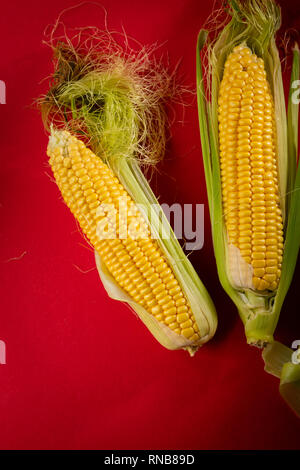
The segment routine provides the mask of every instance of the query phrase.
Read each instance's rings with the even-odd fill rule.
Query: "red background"
[[[127,307],[108,298],[98,279],[93,255],[78,232],[74,219],[60,199],[58,189],[50,180],[46,154],[47,136],[43,129],[40,116],[30,104],[47,86],[40,81],[52,71],[50,49],[42,43],[44,28],[55,20],[62,9],[74,5],[74,1],[10,1],[1,5],[0,28],[1,59],[0,77],[7,85],[7,104],[0,107],[1,162],[0,171],[0,240],[1,296],[0,339],[6,342],[8,364],[0,366],[0,448],[51,449],[262,449],[299,448],[300,423],[278,395],[278,380],[264,373],[260,351],[246,345],[242,325],[234,306],[219,285],[213,257],[195,102],[185,110],[184,122],[172,125],[173,138],[164,163],[150,183],[163,202],[204,203],[206,208],[205,244],[202,250],[191,254],[190,258],[214,299],[219,317],[219,326],[215,338],[191,359],[184,351],[171,352],[162,348]],[[211,11],[213,2],[196,0],[104,1],[110,29],[120,30],[123,25],[126,32],[144,44],[164,43],[160,52],[168,51],[172,65],[182,58],[180,69],[186,83],[195,87],[195,44],[197,32]],[[283,308],[276,336],[289,345],[300,336],[299,310],[297,284],[300,278],[299,266]],[[103,12],[91,4],[66,13],[64,21],[74,26],[103,25]],[[300,25],[300,7],[298,2],[283,1],[284,27],[295,28]]]

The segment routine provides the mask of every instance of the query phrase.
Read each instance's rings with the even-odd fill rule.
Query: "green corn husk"
[[[280,385],[279,389],[282,397],[293,410],[299,418],[300,416],[300,356],[298,351],[298,357],[296,356],[297,351],[294,351],[278,342],[274,341],[265,348],[262,354],[265,364],[265,370],[270,374],[280,379]]]
[[[296,46],[294,50],[288,115],[286,115],[280,60],[275,41],[275,34],[281,23],[280,9],[273,0],[231,0],[229,4],[229,18],[225,27],[218,32],[217,38],[209,43],[209,33],[205,30],[200,31],[197,44],[197,88],[200,132],[205,173],[211,221],[214,250],[220,282],[237,307],[240,316],[244,324],[247,343],[262,347],[273,343],[273,336],[279,317],[280,311],[292,279],[298,255],[300,239],[300,166],[297,170],[298,134],[298,104],[292,102],[292,82],[299,77],[299,52]],[[274,101],[278,139],[277,144],[281,205],[285,223],[285,238],[281,277],[277,290],[267,296],[251,289],[237,289],[231,284],[226,265],[227,247],[225,223],[222,210],[222,199],[218,144],[218,115],[217,100],[225,62],[234,47],[242,43],[246,44],[257,56],[263,58]],[[201,56],[207,58],[206,73],[207,91],[204,84]]]
[[[112,298],[128,303],[160,343],[168,349],[187,349],[191,355],[214,335],[218,323],[213,302],[191,264],[185,255],[168,222],[142,171],[140,166],[149,167],[163,157],[165,150],[167,119],[165,105],[177,92],[174,77],[168,75],[161,63],[156,63],[145,49],[135,53],[127,46],[125,52],[108,33],[98,33],[87,37],[81,32],[80,41],[64,41],[52,45],[55,58],[55,71],[49,91],[40,101],[44,121],[47,128],[52,126],[68,130],[74,135],[84,140],[91,148],[113,171],[144,215],[165,257],[172,268],[188,300],[197,322],[201,337],[197,344],[175,333],[157,320],[143,308],[137,304],[119,287],[106,268],[99,255],[95,253],[97,266],[100,277],[108,293]],[[59,135],[53,130],[52,135]],[[88,41],[89,49],[85,47]]]

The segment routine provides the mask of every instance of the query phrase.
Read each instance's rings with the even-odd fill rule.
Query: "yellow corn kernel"
[[[49,160],[58,186],[66,203],[80,224],[82,230],[93,245],[112,276],[120,287],[136,302],[142,306],[160,322],[167,326],[176,334],[182,335],[195,344],[199,341],[198,327],[186,297],[181,287],[155,239],[152,239],[146,221],[134,202],[108,166],[79,140],[66,131],[55,131],[55,135],[50,137],[48,149]],[[132,238],[129,228],[126,224],[126,220],[130,219],[134,226],[142,229],[143,237]],[[106,224],[106,233],[102,229],[103,220]],[[98,228],[101,223],[101,232]],[[109,237],[103,235],[114,235]]]

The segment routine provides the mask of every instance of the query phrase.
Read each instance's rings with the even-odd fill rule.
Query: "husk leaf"
[[[291,361],[293,350],[276,341],[272,342],[274,343],[268,345],[264,350],[262,355],[265,363],[265,370],[269,373],[280,379],[279,391],[282,397],[299,418],[300,416],[300,364],[295,364]]]

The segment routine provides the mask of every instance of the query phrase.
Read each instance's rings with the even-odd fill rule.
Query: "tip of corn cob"
[[[68,157],[69,154],[68,149],[68,144],[72,136],[68,130],[55,129],[52,125],[51,127],[51,133],[49,137],[47,151],[47,155],[51,158],[57,157],[59,155],[63,157]]]

